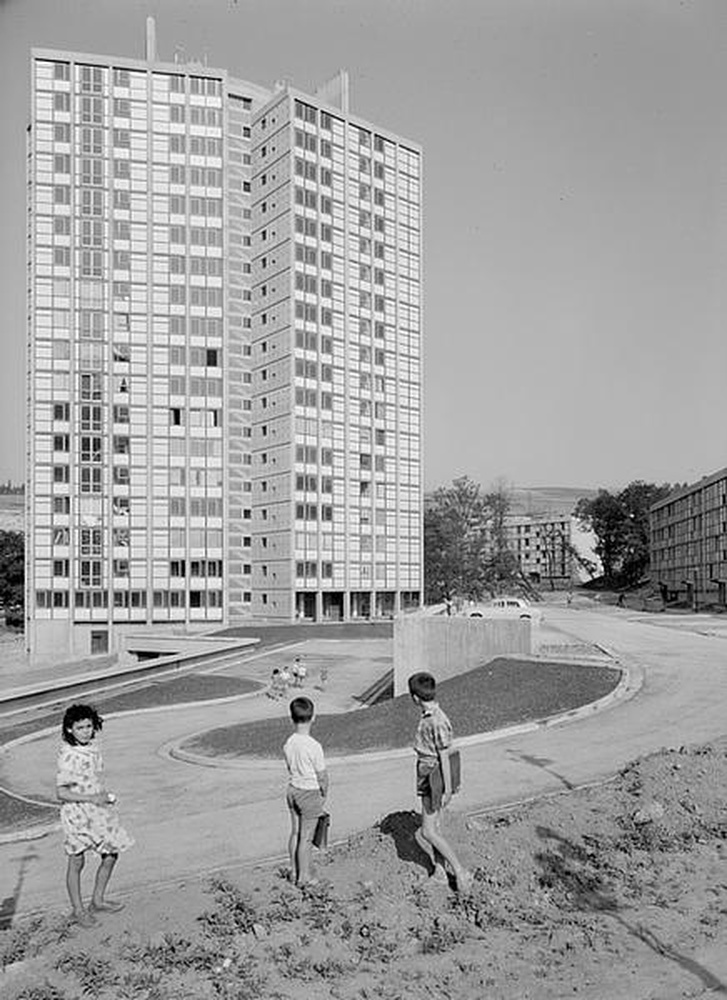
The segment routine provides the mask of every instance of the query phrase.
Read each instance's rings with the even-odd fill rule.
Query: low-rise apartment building
[[[650,514],[650,553],[652,582],[662,589],[662,593],[672,599],[686,599],[696,607],[706,603],[727,606],[727,468],[702,478],[699,482],[680,488],[652,506]]]
[[[561,588],[582,582],[590,577],[583,566],[597,561],[593,550],[595,540],[590,532],[585,532],[570,512],[548,512],[514,514],[508,515],[505,522],[509,546],[516,555],[524,576],[533,583]]]

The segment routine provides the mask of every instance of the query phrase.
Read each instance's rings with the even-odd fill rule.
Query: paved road
[[[588,720],[466,748],[463,753],[465,783],[456,806],[469,809],[497,804],[583,783],[611,774],[631,758],[667,745],[706,741],[727,732],[724,707],[727,694],[727,641],[678,628],[664,628],[618,609],[550,608],[547,620],[576,639],[605,646],[624,661],[644,670],[644,686],[635,698]],[[137,837],[137,847],[120,861],[116,885],[121,892],[284,852],[287,822],[281,796],[285,778],[279,765],[269,764],[216,768],[198,767],[165,757],[163,744],[211,724],[260,713],[259,698],[222,706],[181,708],[113,720],[104,738],[110,787],[118,792],[124,821]],[[361,829],[397,809],[414,807],[411,761],[400,759],[332,766],[331,808],[336,837]],[[37,841],[0,847],[0,900],[15,893],[20,871],[19,911],[64,905],[63,866],[59,840],[55,835]],[[55,737],[16,748],[4,762],[3,773],[20,790],[51,790]],[[325,710],[339,707],[345,692],[331,688]],[[265,711],[282,710],[271,703]]]

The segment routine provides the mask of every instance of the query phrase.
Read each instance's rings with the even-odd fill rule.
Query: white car
[[[498,617],[517,618],[523,620],[529,620],[536,624],[540,624],[544,618],[543,611],[533,606],[523,598],[507,596],[498,596],[486,604],[475,605],[466,609],[464,614],[468,617]]]

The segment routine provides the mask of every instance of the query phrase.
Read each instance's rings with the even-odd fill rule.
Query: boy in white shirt
[[[314,704],[308,697],[297,697],[290,702],[290,712],[295,731],[285,743],[283,750],[289,775],[289,782],[286,798],[291,820],[291,832],[289,840],[289,850],[292,880],[300,886],[315,884],[310,872],[312,839],[318,818],[323,811],[323,805],[328,789],[328,779],[322,745],[310,736],[310,730],[314,715]]]

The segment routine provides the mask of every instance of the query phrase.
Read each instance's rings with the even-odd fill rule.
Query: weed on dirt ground
[[[727,741],[705,747],[669,749],[629,765],[616,779],[597,788],[566,793],[518,808],[469,817],[452,812],[446,818],[447,831],[476,875],[471,892],[461,895],[429,878],[431,862],[414,837],[420,821],[414,812],[400,811],[318,858],[319,883],[300,891],[279,872],[259,868],[209,882],[202,902],[189,885],[164,890],[165,923],[158,922],[159,899],[131,900],[124,916],[110,918],[87,932],[60,918],[27,920],[0,936],[0,995],[6,1000],[269,1000],[444,1000],[547,1000],[575,996],[589,1000],[668,1000],[727,995],[727,970],[723,944],[727,938]]]

